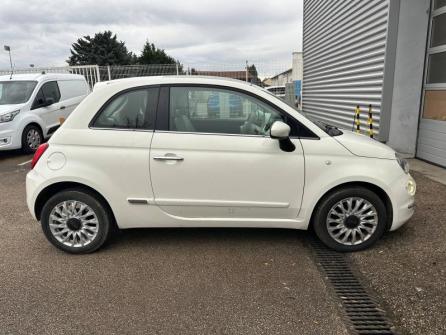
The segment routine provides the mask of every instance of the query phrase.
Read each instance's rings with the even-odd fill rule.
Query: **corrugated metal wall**
[[[379,130],[379,122],[381,110],[382,93],[389,7],[389,0],[357,0],[353,1],[337,0],[304,0],[303,56],[304,60],[303,88],[302,93],[303,111],[311,117],[348,129],[352,128],[355,105],[360,105],[363,112],[361,116],[361,128],[365,130],[368,126],[366,112],[368,104],[372,104],[375,133]]]

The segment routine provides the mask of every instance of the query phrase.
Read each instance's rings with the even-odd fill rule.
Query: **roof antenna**
[[[12,60],[11,55],[11,51],[10,46],[6,45],[4,45],[4,50],[9,52],[10,64],[11,69],[10,80],[12,79],[13,71]]]

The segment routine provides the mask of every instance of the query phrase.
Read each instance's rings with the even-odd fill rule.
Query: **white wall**
[[[388,144],[396,150],[409,156],[414,156],[416,147],[418,122],[419,118],[423,78],[423,74],[429,16],[428,12],[429,8],[429,0],[401,0],[398,27],[393,93],[390,117],[390,126]]]
[[[303,76],[303,53],[301,52],[293,52],[292,67],[292,77],[293,81],[298,80],[302,80]]]

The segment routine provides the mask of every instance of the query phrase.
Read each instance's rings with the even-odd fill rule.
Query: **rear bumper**
[[[407,174],[394,183],[392,187],[392,193],[393,215],[393,221],[389,231],[393,231],[399,228],[409,220],[413,216],[415,209],[415,191],[413,195],[409,193],[408,188],[408,184],[410,180],[416,188],[415,182],[411,176]]]
[[[37,220],[36,214],[35,211],[35,204],[37,197],[39,193],[39,186],[42,185],[44,180],[43,177],[38,174],[35,170],[30,170],[32,171],[29,171],[26,177],[26,200],[28,208],[33,217]]]

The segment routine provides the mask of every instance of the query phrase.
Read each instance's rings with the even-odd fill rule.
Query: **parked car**
[[[66,119],[75,108],[89,92],[89,87],[84,77],[80,75],[68,74],[47,74],[35,73],[33,74],[17,74],[5,76],[0,76],[0,150],[21,149],[28,154],[34,152],[42,142],[58,129],[62,120]]]
[[[151,227],[257,227],[303,229],[312,227],[323,243],[338,251],[355,251],[371,246],[387,231],[397,229],[411,217],[414,211],[415,182],[409,174],[407,162],[397,156],[391,148],[365,136],[320,123],[313,123],[284,102],[263,89],[237,80],[196,77],[167,76],[123,79],[100,84],[77,108],[54,136],[36,151],[26,182],[28,207],[35,219],[39,220],[46,238],[58,248],[73,253],[87,253],[98,249],[107,239],[113,227],[126,228]],[[221,105],[217,116],[207,113],[207,97],[216,97]],[[230,102],[233,95],[240,97],[243,117],[230,112]]]

